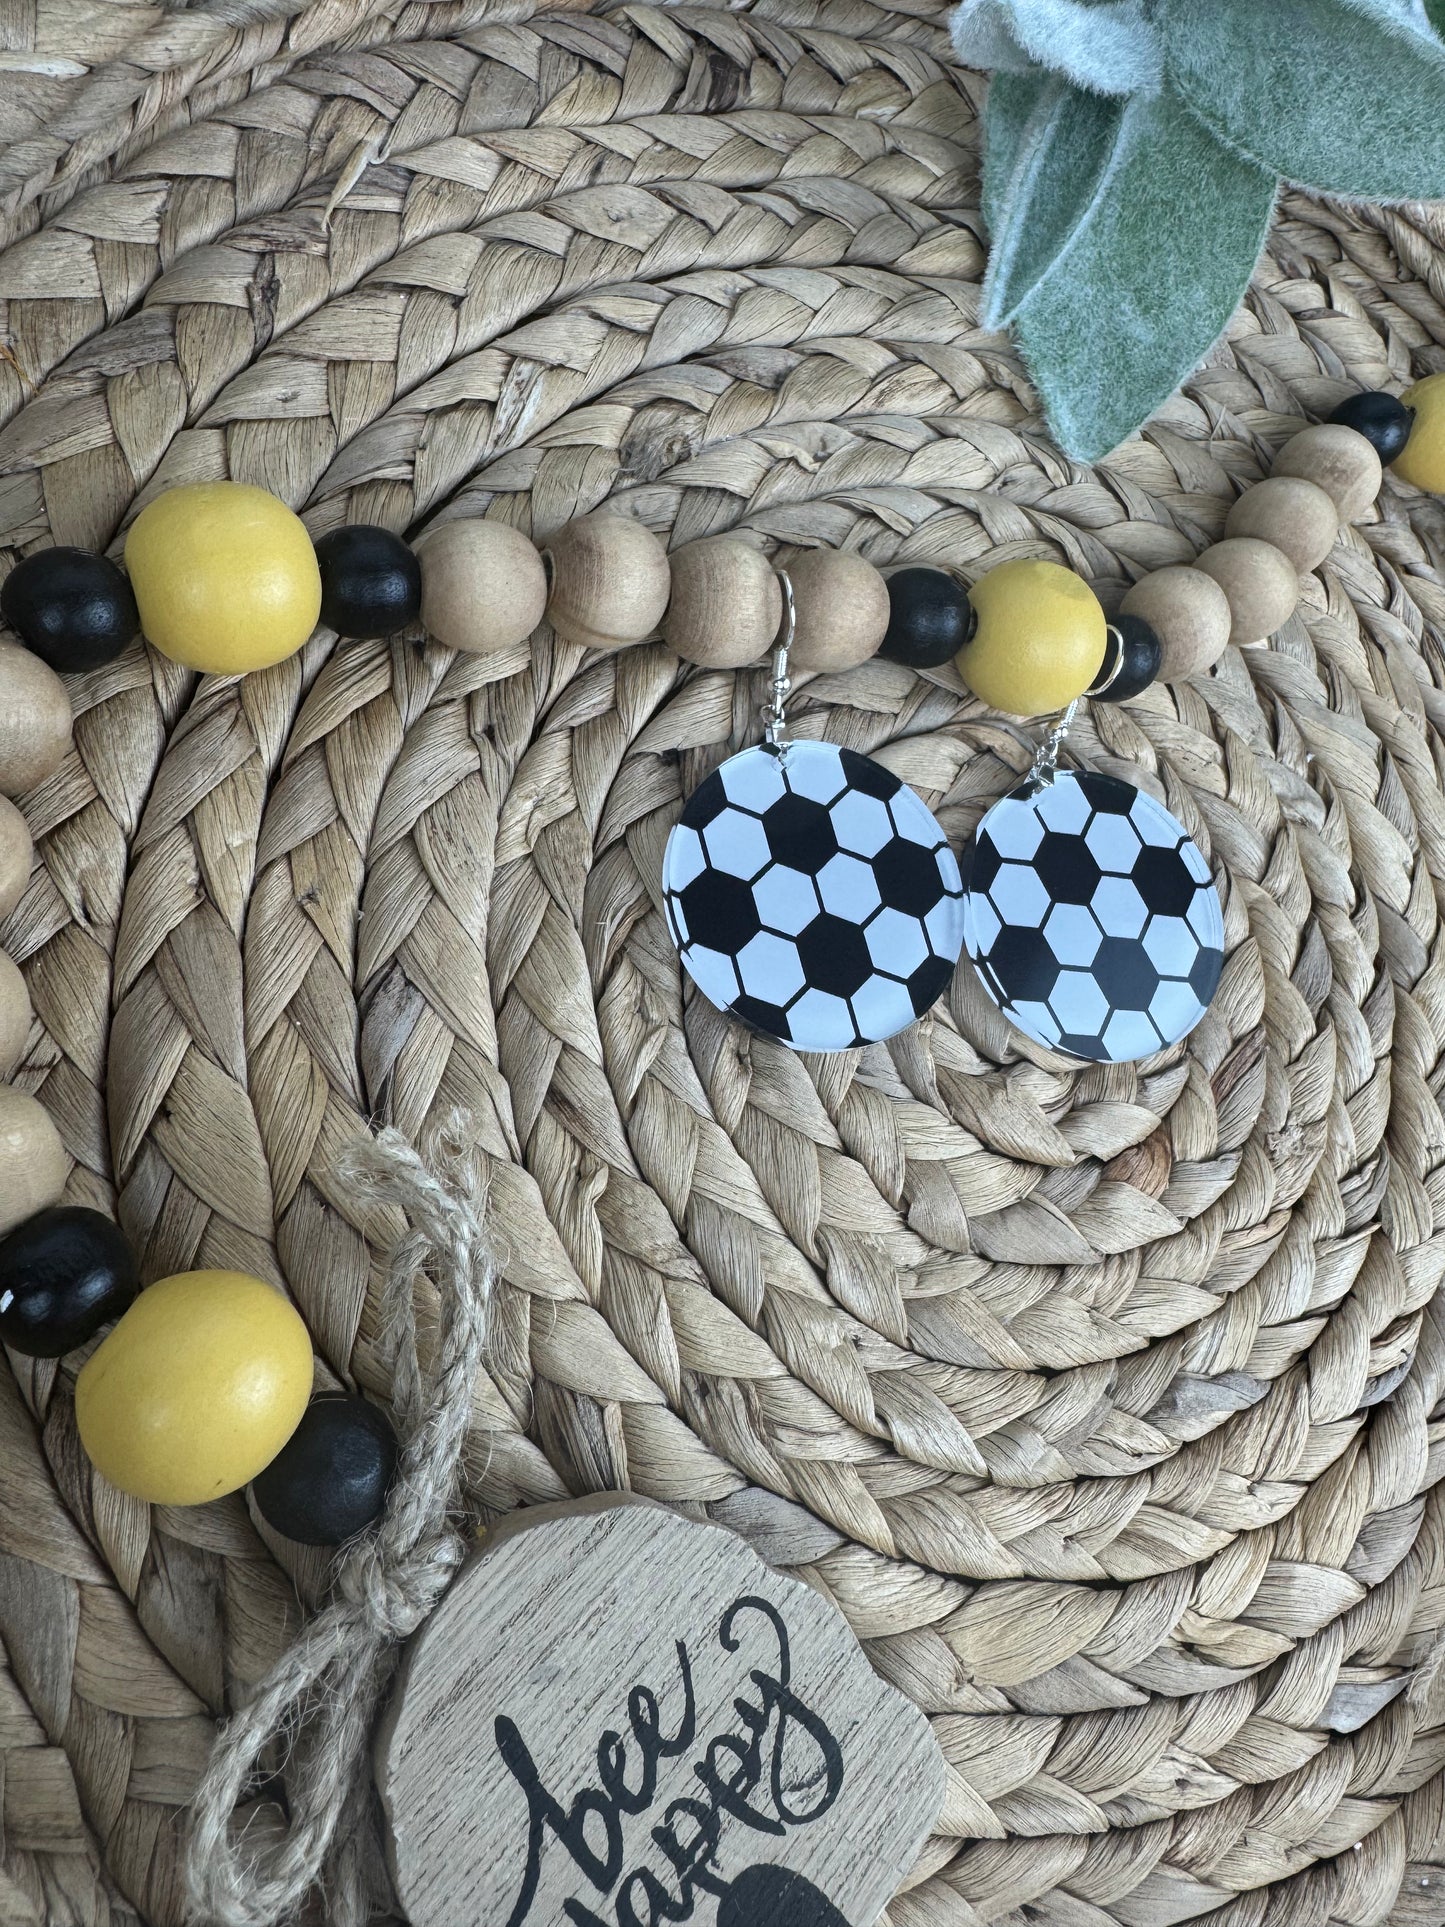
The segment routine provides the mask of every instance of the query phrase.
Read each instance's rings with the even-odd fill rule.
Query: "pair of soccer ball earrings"
[[[795,611],[791,581],[780,571],[784,610],[762,743],[729,758],[692,793],[666,845],[662,879],[667,918],[684,966],[706,998],[744,1023],[801,1051],[833,1051],[885,1040],[916,1021],[944,991],[963,952],[989,995],[1013,1024],[1040,1043],[1084,1059],[1125,1062],[1179,1041],[1200,1020],[1216,988],[1223,964],[1223,913],[1206,861],[1181,824],[1149,795],[1116,778],[1058,768],[1060,746],[1080,699],[1075,697],[1043,738],[1026,781],[992,806],[978,826],[965,876],[938,822],[919,796],[879,762],[824,741],[789,738],[785,716]],[[1110,636],[1116,668],[1127,652],[1117,629]]]

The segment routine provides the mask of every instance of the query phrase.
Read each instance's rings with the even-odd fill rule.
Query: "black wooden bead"
[[[421,599],[421,573],[418,558],[402,539],[387,529],[371,525],[352,525],[327,532],[315,545],[322,585],[321,620],[346,639],[374,639],[388,636],[419,619]]]
[[[950,574],[928,567],[909,567],[887,577],[890,605],[890,621],[878,654],[888,660],[916,669],[939,666],[952,659],[970,638],[976,617],[965,590]]]
[[[61,546],[38,551],[18,563],[0,586],[0,615],[31,649],[58,672],[71,673],[97,668],[113,660],[139,633],[139,616],[130,583],[120,569],[106,557],[76,548]]]
[[[1338,405],[1328,418],[1331,423],[1347,426],[1364,436],[1374,446],[1383,464],[1390,464],[1403,451],[1409,436],[1413,415],[1396,396],[1383,391],[1365,391],[1349,397]]]
[[[288,1443],[252,1484],[252,1494],[263,1519],[280,1535],[304,1545],[337,1546],[372,1524],[381,1515],[396,1465],[397,1445],[390,1422],[380,1406],[348,1393],[327,1393],[313,1399]]]
[[[1157,679],[1162,663],[1162,644],[1155,630],[1140,617],[1122,613],[1113,619],[1105,660],[1089,692],[1096,701],[1119,703],[1136,696]]]
[[[83,1207],[53,1206],[22,1223],[0,1240],[0,1340],[21,1354],[53,1359],[84,1344],[104,1324],[119,1317],[135,1298],[139,1282],[134,1257],[121,1230],[103,1214]]]

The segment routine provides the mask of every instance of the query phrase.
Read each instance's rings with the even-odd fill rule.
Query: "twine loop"
[[[210,1927],[271,1927],[292,1915],[315,1884],[327,1889],[327,1918],[341,1927],[360,1927],[385,1900],[368,1764],[373,1721],[395,1670],[397,1649],[434,1610],[466,1552],[466,1542],[453,1525],[460,1461],[475,1381],[482,1365],[496,1265],[485,1226],[486,1195],[468,1119],[456,1114],[427,1145],[427,1162],[394,1130],[353,1148],[339,1168],[356,1205],[398,1205],[412,1226],[390,1250],[381,1324],[392,1356],[394,1417],[400,1448],[397,1473],[382,1522],[339,1554],[331,1598],[218,1736],[195,1801],[185,1870],[191,1919]],[[234,1824],[235,1808],[278,1767],[281,1753],[290,1811],[286,1827],[263,1838]],[[438,1288],[437,1336],[424,1366],[417,1343],[416,1290],[424,1276]]]

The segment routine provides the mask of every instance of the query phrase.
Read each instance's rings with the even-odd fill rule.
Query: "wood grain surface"
[[[838,1611],[807,1585],[769,1569],[739,1536],[643,1501],[614,1496],[527,1513],[492,1534],[413,1645],[377,1742],[377,1778],[391,1827],[390,1852],[398,1893],[414,1927],[650,1927],[667,1920],[708,1927],[871,1927],[912,1863],[944,1799],[944,1761],[925,1718],[874,1673]]]

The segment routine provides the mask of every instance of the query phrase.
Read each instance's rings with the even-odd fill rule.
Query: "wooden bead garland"
[[[321,603],[318,561],[299,519],[266,491],[218,482],[163,493],[136,520],[126,547],[133,584],[103,559],[72,550],[36,551],[9,603],[40,654],[0,641],[0,919],[20,903],[34,862],[29,829],[13,801],[57,769],[71,742],[71,720],[63,683],[46,664],[93,669],[122,649],[135,625],[127,601],[133,587],[150,640],[185,663],[231,674],[281,659],[307,639]],[[703,667],[729,669],[761,662],[777,638],[783,608],[779,579],[765,553],[735,535],[698,539],[669,556],[645,525],[605,510],[568,523],[549,542],[550,571],[523,532],[495,520],[449,521],[417,548],[422,621],[443,644],[481,655],[516,646],[548,615],[557,634],[584,647],[614,650],[663,632],[675,653]],[[1243,491],[1227,513],[1224,537],[1189,564],[1146,574],[1125,593],[1120,610],[1158,638],[1160,675],[1170,682],[1206,671],[1228,643],[1257,644],[1287,620],[1300,594],[1298,577],[1321,564],[1342,525],[1366,515],[1382,482],[1381,448],[1404,481],[1445,489],[1445,376],[1430,376],[1403,397],[1355,396],[1337,419],[1300,430],[1279,451],[1271,477]],[[141,1495],[185,1504],[231,1488],[273,1463],[278,1517],[299,1497],[278,1457],[307,1404],[311,1347],[296,1313],[264,1282],[231,1274],[188,1274],[142,1297],[147,1322],[161,1321],[171,1300],[211,1320],[207,1277],[243,1298],[260,1365],[276,1386],[227,1445],[211,1421],[211,1384],[192,1385],[180,1446],[132,1467],[136,1413],[118,1392],[99,1416],[96,1393],[137,1328],[130,1311],[86,1368],[83,1423],[104,1470]],[[1018,715],[1056,709],[1100,674],[1103,614],[1084,582],[1056,564],[1021,558],[985,574],[970,593],[978,624],[956,652],[965,679],[974,661],[975,693]],[[792,561],[793,667],[818,673],[844,671],[872,658],[912,608],[862,556],[816,548]],[[34,1097],[0,1083],[0,1241],[22,1224],[41,1238],[69,1177],[70,1161],[50,1115]],[[329,582],[376,634],[413,617],[416,579],[400,539],[381,529],[349,529],[325,537]],[[0,1078],[20,1062],[34,1018],[24,981],[12,958],[0,950]],[[344,1517],[320,1518],[332,1468],[308,1449],[304,1502],[319,1543],[346,1535],[384,1495],[383,1467]],[[381,555],[399,574],[396,594],[360,582],[361,561]],[[352,1452],[360,1438],[337,1421],[338,1405],[311,1428]],[[900,633],[892,659],[937,663]],[[203,1351],[210,1338],[180,1317],[176,1336]],[[382,1436],[383,1422],[367,1407],[355,1415],[368,1439]],[[235,1333],[220,1340],[216,1358],[233,1356]],[[177,577],[180,555],[195,580]]]

